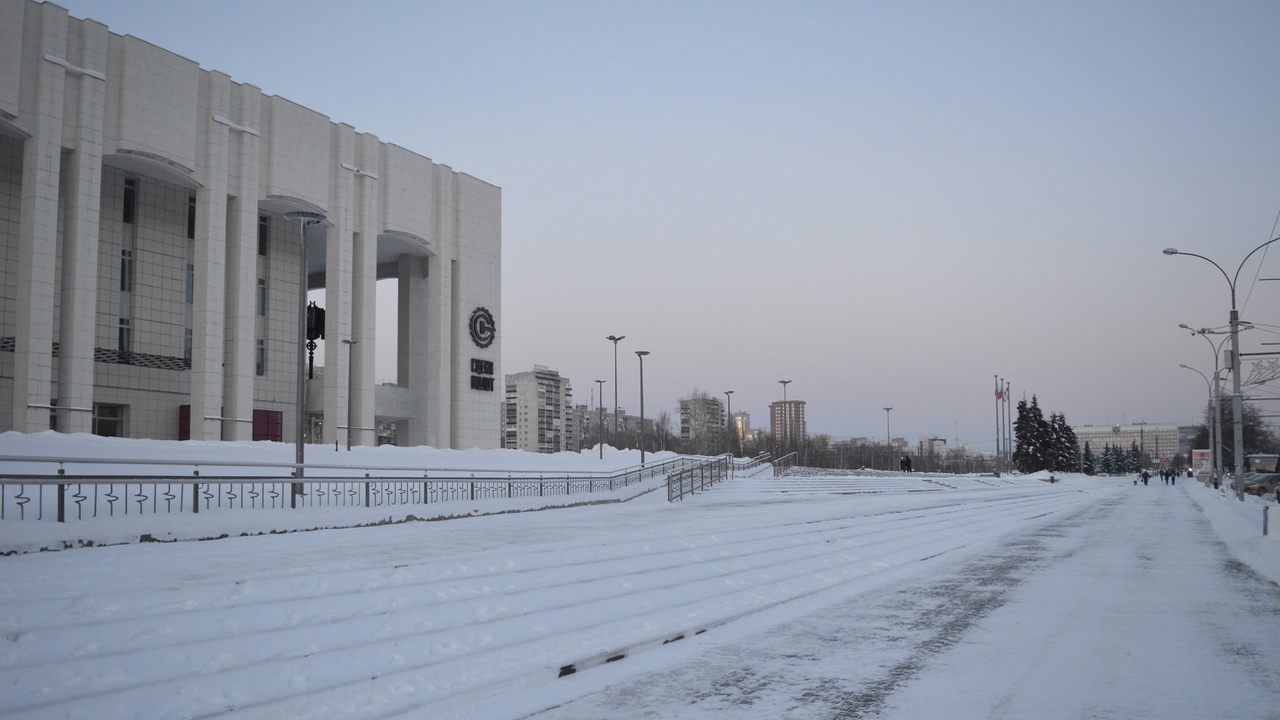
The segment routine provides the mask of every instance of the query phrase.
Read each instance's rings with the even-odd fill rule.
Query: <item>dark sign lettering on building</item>
[[[495,369],[493,361],[474,358],[471,361],[471,388],[475,390],[490,391],[494,391],[494,378],[493,376]]]

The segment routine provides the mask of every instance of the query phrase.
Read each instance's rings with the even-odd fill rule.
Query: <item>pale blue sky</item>
[[[780,379],[791,379],[787,397],[806,400],[810,432],[883,438],[888,404],[896,437],[933,433],[990,450],[995,437],[994,374],[1076,423],[1197,421],[1206,393],[1203,380],[1177,365],[1213,369],[1208,345],[1176,328],[1226,323],[1228,285],[1210,264],[1160,254],[1168,246],[1213,257],[1232,271],[1248,251],[1274,236],[1280,205],[1280,2],[831,2],[403,2],[68,0],[64,7],[175,52],[504,188],[503,372],[545,364],[573,379],[577,401],[589,403],[598,378],[612,404],[613,346],[603,337],[620,333],[621,404],[638,412],[637,349],[645,349],[646,414],[668,408],[690,390],[735,390],[733,405],[764,425]],[[1280,326],[1280,282],[1258,284],[1242,316]],[[1279,246],[1263,261],[1262,277],[1280,277]],[[1257,332],[1247,352],[1277,338]]]

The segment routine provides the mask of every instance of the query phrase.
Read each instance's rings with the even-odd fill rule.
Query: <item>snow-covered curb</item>
[[[1280,584],[1280,506],[1264,499],[1246,495],[1244,503],[1193,480],[1186,483],[1187,492],[1195,503],[1202,509],[1215,531],[1223,540],[1236,558],[1274,583]],[[1263,536],[1263,511],[1270,505],[1270,535]]]

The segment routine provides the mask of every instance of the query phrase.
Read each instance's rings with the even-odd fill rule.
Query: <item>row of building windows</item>
[[[137,200],[137,181],[132,178],[125,178],[121,220],[128,225],[135,224]],[[120,280],[120,292],[133,293],[135,266],[133,248],[121,249]],[[127,317],[119,317],[117,348],[122,353],[133,352],[131,319]],[[257,251],[259,256],[267,256],[270,236],[270,221],[268,216],[260,214],[258,224]],[[267,314],[267,280],[258,277],[256,292],[256,316],[265,318]],[[257,376],[266,376],[266,343],[264,338],[257,338],[255,350],[255,371]],[[188,197],[187,214],[187,238],[195,239],[197,198],[193,195]],[[185,275],[185,303],[194,304],[195,263],[187,263]],[[184,332],[183,360],[189,368],[192,360],[192,330],[188,327]],[[126,299],[124,304],[127,308],[131,304]]]

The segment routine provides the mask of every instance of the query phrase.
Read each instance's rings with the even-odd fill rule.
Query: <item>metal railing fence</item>
[[[774,477],[779,477],[787,474],[791,469],[795,467],[798,455],[795,451],[789,454],[777,459],[772,462],[773,467]]]
[[[771,454],[766,452],[751,458],[735,458],[733,462],[736,471],[744,471],[754,469],[763,465],[771,462]]]
[[[373,507],[426,505],[448,501],[560,496],[611,491],[684,469],[700,461],[682,457],[606,473],[580,472],[541,472],[473,469],[438,469],[302,464],[304,477],[296,478],[297,463],[250,463],[230,461],[183,462],[174,460],[0,456],[0,520],[57,520],[155,514],[250,509],[286,509],[316,507]],[[76,472],[67,471],[88,466],[105,466],[112,471]],[[116,472],[116,467],[145,468],[147,472]]]
[[[727,454],[677,470],[667,475],[668,502],[672,502],[706,489],[730,477],[733,469],[732,456]]]

